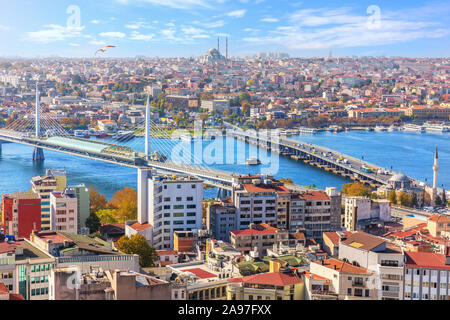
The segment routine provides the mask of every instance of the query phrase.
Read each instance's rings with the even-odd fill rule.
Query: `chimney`
[[[337,266],[335,264],[334,266],[334,270],[337,270]]]

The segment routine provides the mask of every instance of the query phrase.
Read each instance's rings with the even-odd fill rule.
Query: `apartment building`
[[[345,227],[347,231],[364,230],[365,226],[373,222],[387,222],[391,221],[391,214],[390,201],[385,199],[378,199],[374,200],[364,197],[346,197],[344,201],[345,205]]]
[[[86,221],[90,215],[90,197],[89,188],[83,184],[66,188],[71,191],[75,194],[77,201],[77,229],[80,234],[82,231],[86,226]]]
[[[333,204],[330,196],[325,191],[310,191],[304,193],[296,194],[291,200],[291,206],[289,222],[290,226],[290,230],[303,229],[305,232],[307,238],[313,238],[317,241],[322,242],[322,234],[325,232],[334,231],[339,228],[336,220],[340,219],[340,203],[333,198]]]
[[[236,225],[237,229],[241,229],[248,228],[252,222],[254,224],[267,223],[277,223],[277,211],[278,195],[283,194],[289,194],[290,192],[283,184],[275,180],[270,176],[261,176],[257,175],[253,176],[239,176],[233,178],[233,187],[232,196],[233,202],[238,210],[237,224]]]
[[[229,243],[229,237],[230,231],[237,229],[237,210],[234,206],[230,199],[221,201],[211,202],[207,203],[206,218],[206,226],[209,233],[214,239],[221,240]]]
[[[448,239],[448,235],[450,231],[450,217],[443,215],[435,214],[427,218],[427,228],[431,236],[436,237],[447,237]]]
[[[51,222],[50,229],[52,230],[78,234],[78,202],[74,191],[66,189],[62,192],[52,192],[50,195],[50,210]]]
[[[236,230],[230,231],[230,242],[234,248],[244,254],[249,254],[253,251],[256,251],[258,257],[262,257],[268,249],[272,248],[274,244],[289,247],[289,231],[280,229],[264,224],[254,225],[252,224],[248,229]]]
[[[376,282],[375,288],[378,300],[401,300],[403,297],[403,284],[404,278],[403,274],[404,258],[402,249],[388,242],[384,239],[364,232],[355,232],[341,238],[339,245],[339,259],[347,261],[351,263],[365,268],[373,272]]]
[[[203,181],[191,176],[182,176],[154,175],[148,179],[148,218],[140,217],[139,223],[150,223],[153,227],[153,235],[152,244],[157,250],[173,249],[173,235],[175,231],[192,231],[196,233],[202,226],[202,217]]]
[[[327,287],[313,287],[310,281],[311,285],[305,288],[308,292],[306,295],[310,299],[320,299],[325,292],[325,299],[333,298],[337,295],[338,300],[376,300],[377,296],[375,286],[375,279],[372,271],[362,267],[356,266],[347,262],[333,258],[312,262],[310,263],[310,273],[315,277],[319,277],[327,280]]]
[[[227,300],[304,300],[304,282],[299,274],[287,267],[283,267],[281,263],[277,261],[271,261],[269,269],[269,272],[252,275],[240,278],[233,278],[228,280],[227,291]]]
[[[64,170],[47,170],[46,175],[44,176],[39,176],[31,178],[32,191],[37,194],[38,194],[41,199],[41,230],[50,230],[51,228],[50,196],[51,192],[62,192],[66,187],[67,182],[65,178],[65,174]],[[52,173],[57,173],[57,175],[52,175]]]
[[[442,254],[430,252],[405,252],[404,277],[404,300],[450,300],[450,253],[447,247],[446,254]]]
[[[222,113],[223,112],[230,109],[230,101],[228,100],[202,100],[201,103],[201,108],[203,109],[207,109],[208,111],[213,113],[216,112]]]
[[[41,230],[41,198],[36,194],[20,192],[2,195],[2,225],[5,235],[13,235],[17,238],[28,238],[33,230]]]

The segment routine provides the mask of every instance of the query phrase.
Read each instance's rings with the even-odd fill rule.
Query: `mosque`
[[[205,63],[224,62],[228,60],[228,37],[226,40],[226,56],[223,56],[220,52],[220,40],[218,37],[218,44],[217,49],[215,48],[211,48],[206,55],[201,58],[200,63]]]

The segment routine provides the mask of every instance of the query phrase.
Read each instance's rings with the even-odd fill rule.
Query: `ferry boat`
[[[304,127],[300,127],[298,130],[299,133],[304,134],[315,134],[317,133],[317,129]]]
[[[437,124],[425,124],[425,126],[424,127],[426,132],[435,132],[440,133],[449,132],[449,128],[443,125]]]
[[[403,131],[412,132],[420,132],[420,133],[424,132],[424,127],[422,126],[411,124],[407,124],[402,127]]]
[[[261,163],[261,161],[257,158],[248,158],[246,161],[246,165],[257,165]]]

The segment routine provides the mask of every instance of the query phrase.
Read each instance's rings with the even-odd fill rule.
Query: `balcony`
[[[353,281],[352,284],[353,287],[365,287],[365,285],[363,281]]]

